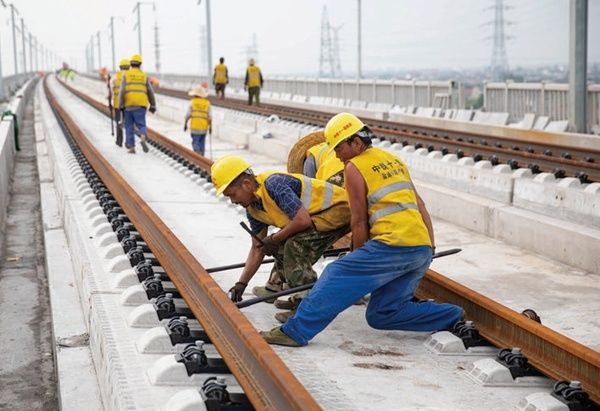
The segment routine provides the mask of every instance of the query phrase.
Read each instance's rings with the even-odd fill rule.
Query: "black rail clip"
[[[154,298],[153,304],[156,310],[158,316],[160,320],[168,318],[172,318],[176,313],[175,303],[174,302],[172,293],[167,293]]]
[[[462,340],[465,348],[483,346],[489,346],[493,345],[486,340],[481,337],[473,321],[458,321],[450,332]]]
[[[137,266],[140,262],[145,261],[143,250],[141,246],[137,246],[133,248],[132,248],[128,251],[126,255],[130,262],[132,266],[133,267]]]
[[[139,281],[144,281],[146,278],[155,276],[154,275],[153,266],[151,260],[146,260],[139,262],[134,268],[135,273],[138,277]]]
[[[226,381],[224,377],[213,376],[206,379],[203,384],[200,393],[204,401],[207,410],[210,411],[246,411],[255,410],[244,393],[228,393]]]
[[[223,360],[219,358],[208,358],[205,353],[204,348],[204,341],[199,340],[187,345],[181,353],[174,354],[176,361],[184,364],[189,375],[205,373],[220,374],[229,374],[230,372],[227,366]]]
[[[589,395],[582,390],[582,384],[578,381],[564,381],[557,381],[553,388],[552,396],[568,406],[569,411],[596,411],[600,409],[600,407],[589,399]]]
[[[143,280],[142,285],[147,294],[148,298],[155,298],[159,296],[164,293],[163,284],[162,286],[161,276],[159,273],[155,273],[153,277],[151,276],[147,277]]]
[[[520,348],[505,348],[500,350],[497,356],[496,361],[508,368],[514,380],[515,379],[520,377],[533,376],[542,376],[542,374],[528,363],[528,359],[522,353]]]
[[[204,341],[211,344],[211,338],[206,334],[205,330],[199,329],[190,330],[188,323],[188,319],[186,316],[172,317],[165,326],[171,342],[173,345],[180,344],[188,344],[198,340]]]

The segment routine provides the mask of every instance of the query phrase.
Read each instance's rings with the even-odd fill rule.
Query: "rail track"
[[[528,168],[535,174],[546,172],[554,174],[556,178],[571,177],[577,178],[583,183],[587,183],[600,181],[600,150],[591,148],[581,148],[558,141],[546,133],[534,131],[519,131],[520,137],[505,136],[501,137],[462,131],[458,132],[440,128],[417,126],[369,118],[362,118],[378,137],[404,145],[413,145],[417,148],[423,147],[430,151],[438,150],[445,154],[454,154],[460,157],[472,157],[475,162],[485,160],[490,161],[492,165],[507,164],[513,169]],[[331,117],[331,113],[308,109],[271,104],[263,104],[259,107],[249,106],[242,100],[230,98],[223,100],[211,96],[211,103],[217,106],[268,116],[277,115],[280,119],[323,127]],[[156,92],[172,97],[184,99],[189,98],[185,91],[159,87]]]
[[[146,242],[198,319],[257,409],[277,404],[276,409],[315,409],[319,407],[302,386],[264,342],[245,318],[232,304],[206,271],[191,255],[149,208],[127,185],[86,139],[76,125],[52,98],[53,104],[89,162]],[[531,365],[553,379],[561,380],[580,381],[592,400],[600,404],[600,353],[558,333],[541,324],[429,269],[417,292],[419,298],[432,298],[437,301],[457,304],[465,308],[467,318],[474,321],[481,336],[498,347],[520,347]],[[196,173],[207,177],[210,170],[210,161],[153,130],[149,130],[150,144],[172,157]],[[108,107],[62,82],[67,89],[102,113],[108,116]]]

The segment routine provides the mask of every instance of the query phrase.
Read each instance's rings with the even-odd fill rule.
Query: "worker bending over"
[[[146,142],[147,135],[146,122],[146,110],[149,105],[149,111],[153,114],[156,110],[156,104],[153,89],[146,74],[140,68],[143,60],[139,54],[134,54],[130,60],[130,69],[122,76],[121,85],[119,93],[119,106],[123,111],[125,124],[126,138],[126,145],[128,152],[134,154],[135,150],[134,125],[141,134],[140,138],[142,147],[145,153],[149,151]]]
[[[190,103],[185,119],[184,131],[187,131],[188,126],[188,122],[190,122],[190,129],[192,141],[192,146],[194,151],[204,156],[206,135],[211,127],[210,103],[207,97],[207,93],[205,88],[200,86],[194,88],[188,92],[188,95],[192,97]]]
[[[372,133],[355,115],[341,112],[330,120],[324,130],[327,143],[345,165],[345,185],[350,202],[353,252],[327,265],[315,286],[301,302],[296,312],[283,326],[261,333],[268,343],[291,346],[304,346],[339,314],[364,295],[371,293],[365,316],[368,324],[375,329],[418,331],[436,331],[450,328],[463,316],[463,310],[455,305],[430,302],[413,302],[414,293],[430,264],[435,243],[431,219],[422,200],[415,189],[406,166],[397,156],[371,145]]]
[[[219,194],[223,193],[234,203],[245,207],[252,231],[262,240],[262,246],[254,237],[243,270],[238,282],[231,289],[231,299],[235,302],[240,301],[248,283],[258,269],[265,255],[275,256],[278,261],[274,265],[270,280],[265,287],[254,287],[254,295],[265,296],[287,287],[291,288],[316,281],[317,276],[312,266],[332,244],[349,231],[349,223],[350,213],[345,190],[337,186],[301,175],[275,172],[268,172],[255,175],[250,168],[250,164],[240,157],[231,154],[218,160],[211,166],[211,179]],[[277,320],[284,322],[293,311],[276,315]],[[279,227],[280,231],[267,236],[268,226]],[[274,279],[282,277],[283,283],[276,283]],[[295,309],[294,305],[280,308]]]

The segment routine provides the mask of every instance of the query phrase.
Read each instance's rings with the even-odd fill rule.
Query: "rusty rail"
[[[417,290],[416,295],[420,298],[432,298],[439,302],[455,303],[465,309],[467,318],[474,321],[481,335],[498,347],[519,347],[533,366],[549,377],[560,380],[576,380],[582,382],[583,388],[596,403],[600,403],[600,353],[589,348],[530,319],[430,269]]]
[[[560,380],[576,380],[581,381],[585,390],[596,403],[600,403],[600,353],[595,351],[532,320],[430,269],[425,276],[416,292],[417,297],[425,299],[432,298],[440,302],[447,302],[459,305],[465,309],[467,317],[475,322],[482,336],[499,347],[520,347],[531,364],[548,376]],[[75,89],[78,96],[91,104],[106,107]],[[177,151],[181,155],[190,150],[178,144],[184,152]],[[346,237],[345,244],[350,243]]]
[[[171,279],[240,384],[254,407],[261,410],[315,410],[322,409],[241,312],[235,306],[204,268],[149,206],[117,172],[85,136],[81,130],[49,91],[46,78],[44,89],[51,105],[62,120],[92,167],[113,195],[166,271],[171,274]]]

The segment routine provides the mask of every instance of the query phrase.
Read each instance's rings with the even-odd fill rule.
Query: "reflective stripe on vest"
[[[248,82],[247,87],[259,87],[261,86],[260,77],[260,70],[257,66],[251,65],[253,66],[248,66],[247,70],[248,78]]]
[[[367,188],[367,202],[370,239],[377,240],[393,246],[410,246],[431,245],[431,241],[417,203],[417,196],[406,165],[396,156],[382,149],[371,147],[350,160],[362,175]]]
[[[275,174],[288,175],[301,181],[301,194],[300,199],[304,208],[308,211],[311,216],[341,203],[347,204],[347,196],[345,190],[342,188],[323,181],[309,178],[300,174],[276,173],[270,172],[258,174],[256,178],[259,185],[254,194],[261,199],[264,210],[260,210],[252,206],[248,206],[248,212],[255,218],[263,223],[281,228],[285,227],[290,221],[289,217],[284,213],[270,196],[265,187],[265,182],[268,177]],[[337,221],[333,224],[339,227],[348,224],[348,221],[338,222]]]
[[[209,110],[210,104],[208,100],[204,98],[194,97],[191,101],[191,122],[190,127],[191,133],[205,133],[209,126]]]
[[[223,64],[218,64],[215,66],[214,73],[214,80],[216,84],[226,84],[227,82],[227,66]]]
[[[125,82],[124,99],[124,103],[125,107],[130,107],[137,106],[146,108],[149,104],[147,85],[147,78],[146,74],[137,68],[132,67],[124,73]]]

